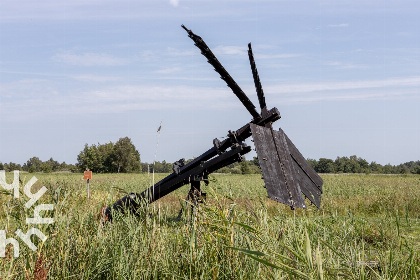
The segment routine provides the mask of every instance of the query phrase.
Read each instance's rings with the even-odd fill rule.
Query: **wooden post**
[[[90,172],[88,168],[84,173],[84,175],[83,179],[86,180],[87,180],[87,195],[88,199],[90,199],[90,195],[89,184],[90,179],[92,179],[92,172],[91,170]]]
[[[89,200],[90,198],[89,184],[89,179],[87,179],[87,196]]]

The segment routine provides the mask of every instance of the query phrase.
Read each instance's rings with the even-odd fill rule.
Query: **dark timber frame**
[[[228,132],[228,138],[221,142],[217,138],[213,140],[213,147],[187,164],[182,159],[174,163],[173,170],[174,172],[141,193],[131,193],[116,202],[105,210],[105,219],[111,220],[113,211],[129,211],[136,214],[140,203],[151,203],[170,193],[184,185],[191,184],[191,188],[187,197],[195,203],[198,196],[204,196],[200,188],[200,182],[204,181],[208,185],[208,175],[213,172],[232,163],[242,161],[242,156],[252,150],[243,141],[249,137],[253,137],[256,150],[269,198],[288,205],[293,209],[296,207],[307,208],[302,194],[318,207],[320,207],[323,181],[313,169],[282,130],[277,131],[273,129],[272,123],[280,119],[280,114],[277,108],[267,109],[265,98],[252,51],[251,42],[248,46],[248,53],[255,86],[261,111],[259,114],[254,105],[218,60],[203,40],[186,27],[182,25],[203,55],[242,103],[251,115],[253,119],[237,130]]]

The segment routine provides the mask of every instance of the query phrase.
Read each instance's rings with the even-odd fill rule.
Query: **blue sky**
[[[383,164],[397,164],[420,158],[420,3],[416,1],[199,1],[172,0],[168,1],[78,1],[36,1],[0,0],[0,162],[25,163],[32,155],[44,160],[51,158],[73,164],[85,144],[115,142],[121,137],[129,136],[140,152],[142,161],[153,162],[157,139],[156,131],[162,121],[157,160],[174,161],[199,155],[212,146],[212,139],[225,137],[228,130],[237,129],[251,120],[251,116],[213,70],[182,28],[181,23],[203,38],[232,76],[257,106],[257,100],[246,51],[248,42],[252,42],[256,62],[269,107],[277,107],[283,117],[273,126],[282,128],[306,158],[318,158],[356,155]]]

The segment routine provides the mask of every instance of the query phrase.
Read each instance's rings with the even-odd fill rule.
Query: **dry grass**
[[[152,178],[142,174],[95,174],[91,183],[91,200],[86,198],[86,184],[81,174],[35,174],[39,181],[39,186],[44,185],[50,190],[43,197],[44,203],[54,203],[54,224],[39,227],[48,237],[45,243],[34,240],[38,247],[37,252],[32,252],[22,243],[19,258],[13,258],[10,246],[6,258],[0,259],[0,272],[3,279],[216,279],[418,279],[420,275],[420,176],[324,175],[325,184],[321,211],[310,205],[307,210],[293,210],[268,199],[259,175],[212,175],[210,187],[204,188],[208,195],[207,203],[193,217],[187,210],[180,222],[175,220],[189,187],[186,186],[144,209],[139,218],[128,216],[117,217],[114,223],[101,226],[98,217],[102,207],[111,204],[127,192],[140,192],[150,185]],[[29,228],[24,222],[26,217],[33,214],[24,210],[25,197],[16,200],[9,195],[1,194],[0,229],[8,229],[9,238],[18,227],[25,232]],[[23,174],[22,182],[28,181],[33,174]],[[156,180],[163,178],[164,174],[158,174]]]

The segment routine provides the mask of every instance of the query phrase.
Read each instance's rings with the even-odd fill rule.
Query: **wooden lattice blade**
[[[265,127],[251,124],[251,130],[264,179],[269,198],[292,207],[306,208],[306,207],[299,183],[296,179],[298,177],[295,168],[295,164],[290,154],[285,135],[273,130],[271,127]]]
[[[299,183],[301,190],[309,200],[320,209],[323,180],[322,179],[311,166],[302,155],[292,142],[287,136],[282,129],[274,133],[280,135],[280,139],[286,139],[287,145],[296,171],[295,175],[297,176],[295,178]]]

